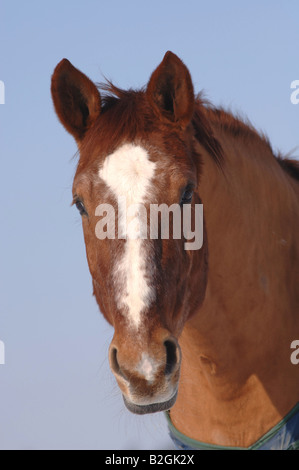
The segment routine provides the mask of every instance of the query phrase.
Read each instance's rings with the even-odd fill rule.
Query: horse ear
[[[162,62],[153,73],[149,81],[146,92],[149,101],[156,111],[165,118],[173,122],[178,123],[183,129],[188,125],[192,118],[194,110],[194,90],[190,74],[187,68],[181,60],[169,50],[165,55]]]
[[[82,140],[86,132],[92,125],[100,114],[101,106],[101,98],[98,90],[92,81],[85,75],[73,66],[67,59],[63,59],[56,67],[52,76],[51,87],[52,98],[57,115],[66,130],[72,134],[79,143]]]

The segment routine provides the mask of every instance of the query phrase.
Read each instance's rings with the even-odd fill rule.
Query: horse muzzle
[[[164,411],[170,409],[174,404],[176,400],[180,373],[181,355],[181,351],[177,341],[174,337],[164,330],[162,335],[160,331],[160,334],[146,343],[136,336],[133,340],[127,337],[125,338],[115,335],[109,349],[109,356],[110,366],[116,378],[118,384],[122,392],[125,404],[128,410],[136,414],[144,414]]]

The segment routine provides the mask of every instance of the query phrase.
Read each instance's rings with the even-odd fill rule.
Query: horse
[[[299,368],[290,361],[291,342],[299,338],[299,163],[288,156],[273,151],[269,139],[245,119],[212,104],[195,91],[189,70],[180,58],[168,51],[143,88],[123,90],[109,81],[97,85],[65,59],[57,65],[52,76],[51,89],[55,111],[63,126],[77,141],[79,159],[73,183],[73,203],[81,214],[88,263],[95,297],[101,312],[115,331],[108,351],[110,367],[121,390],[126,407],[136,415],[165,411],[171,435],[179,449],[261,449],[271,441],[269,448],[296,448],[299,444]],[[136,207],[131,214],[138,222],[140,206],[146,209],[147,235],[150,223],[148,213],[152,204],[189,208],[193,226],[196,206],[203,206],[202,232],[203,240],[200,249],[185,249],[186,237],[162,237],[160,232],[153,240],[149,236],[129,236],[125,230],[126,210],[124,202]],[[107,227],[110,220],[116,236],[97,236],[98,223]],[[118,227],[110,214],[105,220],[109,207],[113,208]]]

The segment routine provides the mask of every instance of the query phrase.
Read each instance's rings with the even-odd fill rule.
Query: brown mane
[[[208,121],[216,124],[225,132],[230,134],[235,138],[241,138],[246,141],[246,140],[250,141],[254,140],[260,145],[266,146],[276,160],[284,171],[297,180],[299,180],[299,161],[294,159],[288,158],[289,155],[284,155],[279,152],[275,153],[268,137],[263,133],[256,130],[248,118],[241,117],[237,115],[233,115],[233,113],[225,110],[224,108],[217,108],[207,101],[202,101]],[[201,100],[201,94],[197,97]]]
[[[255,140],[257,144],[265,146],[272,154],[284,171],[297,180],[299,180],[299,161],[288,158],[280,153],[275,153],[268,137],[263,133],[256,130],[248,118],[237,115],[220,107],[216,107],[202,97],[202,93],[199,93],[196,98],[195,110],[192,122],[195,130],[195,136],[211,156],[217,165],[221,168],[224,161],[224,157],[222,148],[219,142],[214,136],[210,123],[218,125],[223,131],[232,135],[233,137],[251,141]],[[145,87],[138,90],[124,90],[114,85],[111,81],[107,80],[106,82],[97,84],[100,93],[102,102],[101,115],[105,114],[109,111],[110,118],[109,121],[113,122],[113,126],[107,126],[107,129],[113,129],[114,134],[112,137],[117,142],[125,136],[130,140],[134,140],[134,138],[141,129],[145,132],[154,127],[154,120],[145,95]],[[101,130],[99,126],[96,131],[97,133]]]
[[[111,81],[107,80],[106,82],[97,84],[98,89],[101,95],[102,108],[101,109],[101,116],[109,116],[109,120],[113,125],[107,125],[105,133],[112,129],[114,134],[107,139],[112,141],[111,137],[117,142],[125,137],[129,140],[134,140],[135,136],[141,133],[155,130],[156,120],[151,107],[146,98],[145,87],[138,90],[124,90],[114,85]],[[219,142],[214,136],[210,125],[204,113],[202,102],[198,97],[196,102],[194,114],[192,122],[195,130],[195,136],[207,151],[219,167],[224,160],[223,150]],[[104,132],[101,128],[102,122],[99,126],[95,126],[95,133]],[[160,127],[162,123],[158,123]]]
[[[277,160],[280,165],[284,171],[290,175],[290,176],[299,181],[299,161],[279,155],[276,156]]]

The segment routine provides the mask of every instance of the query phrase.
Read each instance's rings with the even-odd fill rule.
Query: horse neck
[[[215,128],[214,132],[225,153],[222,172],[200,144],[197,149],[203,160],[199,191],[203,204],[209,251],[209,267],[207,288],[204,303],[198,311],[186,324],[181,337],[181,344],[183,355],[181,392],[171,414],[177,427],[197,439],[227,445],[249,445],[280,420],[298,400],[299,378],[298,369],[290,362],[290,343],[299,336],[298,295],[299,235],[299,193],[295,182],[282,170],[265,142],[243,141]],[[236,423],[235,409],[243,409],[241,422]],[[248,432],[244,434],[244,419]]]
[[[298,322],[299,295],[298,291],[299,239],[299,184],[285,173],[273,155],[269,146],[263,140],[256,137],[249,142],[218,131],[218,137],[224,150],[223,171],[219,170],[208,155],[203,154],[204,161],[202,177],[198,188],[203,202],[209,249],[209,274],[207,290],[207,302],[224,311],[233,318],[237,318],[242,329],[242,317],[248,327],[251,319],[253,329],[264,326],[271,320],[273,331],[276,324],[279,332],[277,340],[281,340],[281,326],[290,319],[290,326]],[[249,328],[248,335],[252,333]]]

